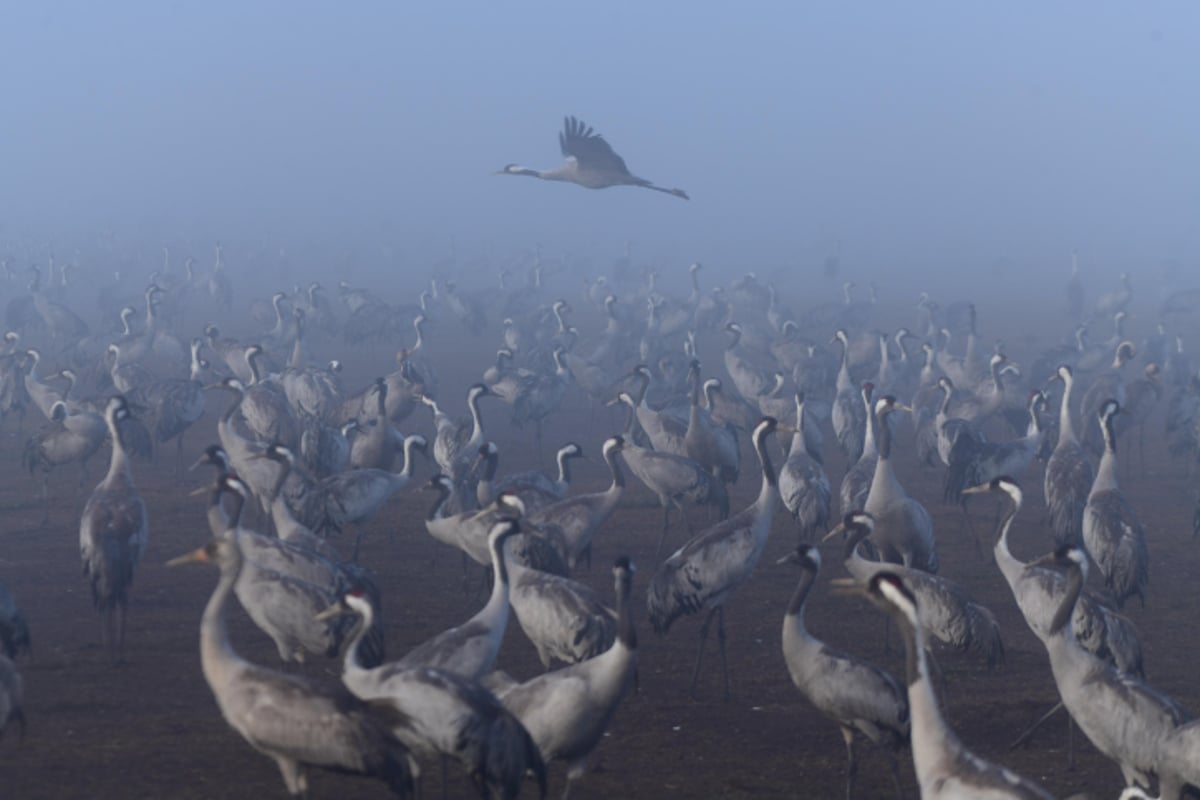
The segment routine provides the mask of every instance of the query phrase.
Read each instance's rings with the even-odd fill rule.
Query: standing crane
[[[685,192],[677,188],[667,189],[632,174],[623,160],[603,137],[577,118],[569,116],[564,119],[564,129],[559,135],[560,150],[568,160],[561,166],[554,169],[542,171],[511,164],[507,165],[495,174],[520,175],[551,181],[569,182],[590,189],[600,189],[624,185],[650,189],[685,199],[689,199]]]
[[[759,461],[762,478],[760,491],[754,503],[739,513],[698,534],[658,566],[647,593],[649,615],[656,633],[666,634],[677,617],[707,611],[700,632],[700,642],[689,690],[693,697],[702,662],[704,647],[714,615],[718,624],[717,632],[724,677],[724,695],[729,697],[729,679],[725,640],[724,608],[733,595],[751,576],[761,556],[770,532],[779,497],[776,472],[767,449],[767,437],[778,428],[775,418],[766,417],[753,430],[752,442]]]
[[[911,740],[914,765],[922,798],[927,800],[961,798],[985,798],[1023,800],[1051,800],[1052,796],[1038,785],[1006,768],[988,762],[969,751],[946,722],[940,709],[931,677],[923,630],[919,620],[919,601],[903,578],[893,573],[883,571],[873,576],[864,588],[857,588],[856,592],[864,592],[873,603],[896,620],[905,640],[909,708],[911,713]]]
[[[108,472],[90,496],[84,508],[80,524],[80,546],[84,577],[89,581],[94,604],[103,616],[104,639],[114,663],[122,661],[128,597],[135,569],[140,561],[148,540],[148,523],[145,505],[133,482],[128,463],[121,423],[131,415],[125,397],[118,395],[109,400],[105,409],[105,419],[112,441],[112,450]]]
[[[413,789],[409,750],[389,730],[394,715],[359,700],[344,689],[331,689],[299,675],[281,673],[246,661],[233,648],[227,628],[227,608],[243,564],[235,527],[231,535],[169,562],[168,566],[192,563],[213,563],[220,569],[220,579],[204,610],[200,628],[201,667],[224,718],[252,747],[276,761],[290,796],[307,795],[306,767],[370,776],[384,781],[397,797],[412,797]]]
[[[783,623],[782,647],[789,674],[794,684],[817,709],[839,726],[847,749],[846,798],[851,800],[857,768],[857,759],[854,747],[856,733],[864,735],[873,743],[888,748],[897,795],[901,796],[896,753],[909,738],[910,721],[907,695],[892,675],[872,665],[832,648],[809,633],[804,623],[804,608],[821,566],[820,552],[812,545],[803,544],[776,563],[795,563],[801,568],[801,578],[787,608]]]
[[[358,699],[392,708],[398,712],[391,728],[395,736],[416,753],[454,757],[463,765],[482,796],[489,796],[489,789],[495,788],[504,800],[517,797],[527,770],[535,775],[544,794],[546,769],[535,743],[518,719],[488,690],[476,682],[444,670],[427,667],[407,668],[394,663],[371,668],[361,663],[357,652],[364,633],[373,623],[373,606],[360,590],[352,590],[318,616],[326,618],[344,615],[357,616],[354,637],[344,656],[342,682]]]

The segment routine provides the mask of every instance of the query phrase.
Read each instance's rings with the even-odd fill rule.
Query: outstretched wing
[[[599,134],[595,133],[591,127],[571,115],[564,119],[564,130],[559,134],[561,153],[567,157],[573,157],[583,167],[594,170],[626,174],[630,174],[624,160],[615,153],[607,141]]]

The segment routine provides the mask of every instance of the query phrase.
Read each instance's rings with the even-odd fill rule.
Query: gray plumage
[[[16,657],[23,651],[32,654],[32,647],[30,631],[25,616],[9,589],[4,583],[0,581],[0,650],[11,659]]]
[[[863,508],[874,520],[873,543],[883,559],[932,573],[937,573],[938,564],[932,519],[923,505],[907,493],[896,478],[891,462],[893,434],[890,425],[891,414],[898,410],[907,410],[891,396],[884,396],[877,401],[875,411],[879,453],[871,485]]]
[[[1035,783],[1005,768],[983,760],[968,750],[943,718],[929,672],[923,629],[919,621],[920,603],[904,578],[884,570],[873,576],[866,587],[867,597],[896,620],[905,639],[907,688],[911,719],[911,739],[913,760],[921,796],[927,800],[960,798],[999,800],[1003,798],[1026,800],[1051,800],[1051,795]]]
[[[1044,478],[1044,491],[1056,544],[1060,545],[1076,545],[1082,543],[1082,525],[1083,511],[1094,480],[1093,468],[1075,434],[1071,418],[1070,398],[1074,379],[1071,368],[1061,364],[1052,380],[1061,380],[1064,386],[1060,409],[1058,441],[1047,463]]]
[[[571,665],[599,655],[610,647],[616,634],[616,614],[605,606],[590,587],[562,576],[527,567],[518,556],[510,560],[512,580],[509,598],[519,625],[536,650],[543,666],[548,670],[555,660]]]
[[[864,444],[861,455],[849,468],[844,476],[839,488],[840,511],[843,515],[864,508],[873,478],[878,457],[877,439],[875,434],[876,422],[873,412],[872,395],[874,388],[872,383],[868,382],[863,384],[861,391],[861,399],[865,416]]]
[[[796,429],[793,434],[787,458],[780,471],[779,478],[780,495],[784,506],[794,517],[799,528],[799,535],[803,541],[812,541],[827,529],[830,516],[831,492],[829,481],[822,465],[809,454],[805,439],[804,426],[805,417],[803,396],[797,394],[795,398],[796,412]]]
[[[517,797],[527,771],[534,773],[544,794],[545,766],[535,743],[521,724],[490,691],[474,681],[447,671],[428,667],[406,667],[395,662],[370,669],[358,657],[362,632],[373,625],[371,604],[359,592],[345,594],[339,604],[322,612],[322,616],[347,614],[358,615],[357,636],[345,654],[342,678],[347,688],[360,700],[389,706],[398,712],[392,725],[391,732],[416,754],[450,756],[461,763],[481,795],[495,789],[504,800]]]
[[[764,418],[755,428],[752,438],[762,474],[762,483],[758,497],[752,505],[726,520],[699,533],[659,565],[651,581],[647,594],[649,616],[656,633],[665,634],[680,616],[708,612],[701,629],[700,645],[689,691],[694,693],[709,627],[715,615],[718,622],[718,639],[724,670],[725,695],[729,696],[729,680],[725,651],[724,606],[753,573],[768,538],[779,497],[776,474],[766,447],[766,437],[777,428],[774,418]]]
[[[24,699],[22,678],[15,665],[7,656],[0,654],[0,739],[10,723],[18,723],[23,736],[25,731],[26,721],[23,709],[23,703]]]
[[[1104,442],[1104,451],[1083,513],[1082,536],[1085,547],[1099,568],[1119,607],[1131,596],[1136,595],[1143,600],[1148,581],[1149,561],[1144,529],[1132,507],[1120,491],[1117,480],[1114,419],[1120,408],[1116,400],[1108,400],[1100,407],[1099,414]]]
[[[1015,480],[1007,476],[1001,476],[985,484],[967,489],[970,494],[991,493],[1001,495],[1007,502],[1007,508],[1000,521],[993,550],[995,559],[1027,624],[1039,639],[1046,636],[1058,606],[1067,589],[1067,582],[1061,571],[1018,560],[1009,549],[1008,535],[1023,505],[1023,493]],[[1086,590],[1081,593],[1071,620],[1075,638],[1082,647],[1099,658],[1112,663],[1119,671],[1141,676],[1143,657],[1139,637],[1131,621],[1105,605]]]
[[[306,767],[374,777],[386,783],[396,796],[407,797],[413,795],[408,749],[389,731],[398,712],[359,700],[343,689],[329,689],[298,675],[283,674],[245,661],[233,650],[226,627],[227,607],[244,560],[233,535],[173,561],[171,565],[193,561],[215,563],[220,569],[220,579],[206,607],[200,627],[201,667],[224,718],[250,745],[276,762],[290,796],[307,794]]]
[[[572,783],[584,774],[589,756],[599,743],[622,700],[633,689],[636,675],[638,647],[630,600],[634,568],[627,557],[618,558],[614,567],[619,621],[617,637],[609,648],[596,657],[536,677],[522,684],[514,684],[499,677],[493,679],[500,701],[521,721],[536,743],[545,761],[562,760],[568,763],[567,784],[563,797],[567,797]]]
[[[924,632],[958,651],[977,654],[991,667],[1004,661],[1004,649],[998,623],[990,610],[978,603],[960,586],[942,577],[899,565],[868,560],[858,552],[859,544],[872,535],[875,522],[868,512],[852,512],[825,538],[829,539],[844,535],[843,562],[847,571],[861,584],[867,584],[876,574],[885,573],[900,576],[910,592],[918,598],[918,619]]]
[[[1056,685],[1063,703],[1077,725],[1102,754],[1117,762],[1127,786],[1138,785],[1147,787],[1158,762],[1163,739],[1187,717],[1172,701],[1135,677],[1121,673],[1080,647],[1068,622],[1086,579],[1087,561],[1085,554],[1078,548],[1063,548],[1038,563],[1066,568],[1068,587],[1044,639]]]
[[[562,166],[549,170],[540,171],[512,164],[506,165],[498,174],[519,175],[552,181],[571,182],[588,189],[600,189],[623,185],[645,188],[679,197],[686,200],[689,196],[680,189],[667,189],[632,174],[621,157],[615,153],[610,144],[586,124],[572,116],[564,117],[564,130],[558,134],[562,155],[568,159]]]
[[[856,733],[864,736],[873,743],[887,747],[899,796],[896,753],[909,737],[910,723],[907,694],[892,675],[874,666],[833,648],[811,635],[805,626],[804,617],[805,604],[820,569],[820,555],[816,548],[802,543],[798,548],[780,561],[798,564],[802,570],[800,580],[783,619],[782,650],[792,682],[813,706],[839,726],[847,749],[846,797],[851,799],[857,768],[857,759],[854,747]]]
[[[119,422],[130,414],[124,397],[115,396],[106,404],[105,419],[113,442],[109,471],[87,500],[81,517],[79,538],[84,577],[88,580],[94,605],[103,617],[105,642],[114,661],[122,658],[128,597],[135,570],[143,555],[148,539],[148,526],[146,508],[132,480],[119,427]]]

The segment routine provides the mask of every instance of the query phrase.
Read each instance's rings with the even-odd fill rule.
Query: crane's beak
[[[990,491],[990,485],[985,483],[967,488],[962,490],[962,494],[967,495],[985,494]]]
[[[336,603],[315,615],[314,621],[323,621],[337,617],[349,612],[341,603]]]
[[[166,566],[173,567],[191,563],[209,563],[211,559],[206,547],[201,547],[189,553],[170,560],[166,562]]]
[[[780,565],[797,562],[798,558],[796,552],[792,551],[777,560],[775,565]]]
[[[854,578],[835,578],[830,581],[832,593],[841,596],[867,596],[866,588]]]
[[[189,492],[189,496],[192,497],[202,496],[210,491],[210,487],[202,486]]]
[[[840,523],[821,539],[822,542],[828,541],[840,535],[844,535],[846,530],[845,523]]]

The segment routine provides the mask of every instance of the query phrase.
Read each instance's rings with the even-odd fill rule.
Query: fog
[[[1198,247],[1200,8],[1191,3],[923,4],[761,3],[742,10],[723,4],[666,3],[609,5],[361,2],[143,3],[31,2],[5,8],[0,89],[4,110],[0,233],[8,250],[110,232],[140,243],[245,239],[288,250],[355,254],[355,264],[422,269],[437,259],[493,260],[532,246],[601,270],[629,243],[644,260],[681,265],[694,260],[741,271],[812,270],[840,245],[845,270],[899,279],[950,269],[994,276],[1066,268],[1074,248],[1089,267],[1113,273],[1194,264]],[[492,174],[510,161],[546,170],[561,163],[556,137],[565,114],[577,115],[607,137],[635,174],[689,191],[690,202],[632,188],[596,190]]]

